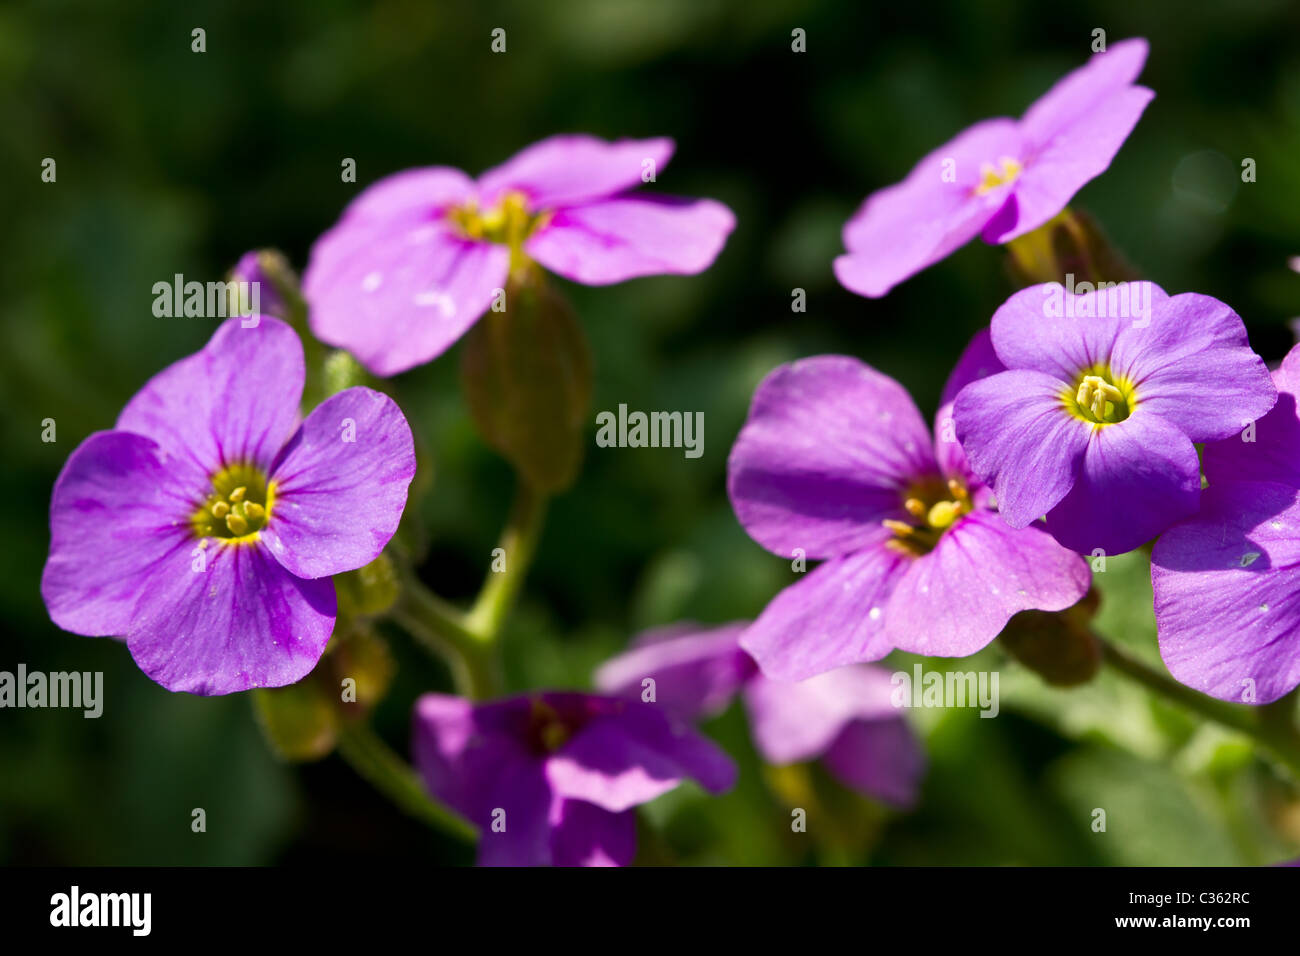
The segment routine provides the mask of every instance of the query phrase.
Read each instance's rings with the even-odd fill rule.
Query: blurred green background
[[[0,170],[5,184],[0,389],[3,428],[0,669],[103,670],[106,702],[99,721],[66,710],[0,710],[0,861],[25,864],[469,862],[473,852],[404,818],[334,757],[300,768],[277,763],[261,739],[248,699],[173,696],[144,678],[119,642],[66,635],[51,625],[39,598],[51,485],[66,456],[89,432],[110,427],[122,405],[155,371],[204,344],[215,321],[152,316],[153,282],[219,278],[247,248],[278,246],[301,269],[311,244],[363,185],[404,167],[446,163],[476,173],[552,132],[675,137],[679,148],[654,190],[724,200],[740,222],[716,265],[701,277],[646,279],[599,290],[565,284],[597,361],[594,407],[704,411],[704,457],[690,461],[674,450],[596,448],[593,435],[581,481],[555,503],[525,595],[506,633],[512,687],[587,686],[592,668],[642,629],[688,617],[713,623],[753,616],[793,575],[739,530],[724,494],[725,459],[757,381],[778,362],[828,351],[856,355],[905,383],[928,415],[954,358],[1011,290],[1000,250],[975,243],[876,302],[848,294],[831,276],[842,224],[869,191],[900,179],[922,154],[981,117],[1016,114],[1088,54],[1093,28],[1152,41],[1142,81],[1158,95],[1110,170],[1077,197],[1140,268],[1170,291],[1196,290],[1228,301],[1247,321],[1256,350],[1276,362],[1293,342],[1286,320],[1300,313],[1300,277],[1285,266],[1300,247],[1300,5],[1282,0],[877,5],[737,0],[569,0],[455,3],[422,0],[157,3],[21,0],[0,6]],[[1265,863],[1300,854],[1300,798],[1243,741],[1192,720],[1108,675],[1079,691],[1052,691],[992,650],[960,667],[1002,670],[1002,714],[914,712],[932,761],[921,805],[912,815],[890,815],[812,774],[832,825],[803,837],[790,834],[786,778],[759,765],[738,705],[707,728],[741,763],[740,786],[717,801],[684,787],[643,811],[642,861],[692,863]],[[435,452],[432,493],[413,506],[432,533],[424,577],[446,597],[466,601],[476,590],[508,504],[511,472],[473,433],[458,391],[455,352],[392,383],[405,411]],[[1149,586],[1141,557],[1117,560],[1103,576],[1102,630],[1155,661]],[[401,673],[376,717],[384,738],[405,753],[411,702],[422,690],[450,688],[448,676],[394,630],[388,633]],[[356,158],[359,183],[340,183],[342,158]],[[208,833],[190,832],[192,807],[207,809]],[[491,54],[489,32],[506,28],[507,54]],[[1240,182],[1242,158],[1257,160],[1257,183]],[[1108,833],[1090,831],[1094,807],[1107,809]],[[192,28],[206,29],[207,53],[191,53]],[[40,182],[43,158],[57,160],[57,183]],[[790,312],[793,288],[807,290],[807,313]],[[58,442],[41,443],[42,419],[56,419]],[[807,53],[791,53],[793,28],[807,30]]]

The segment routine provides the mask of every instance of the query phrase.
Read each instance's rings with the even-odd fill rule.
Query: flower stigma
[[[1129,417],[1135,404],[1135,396],[1131,384],[1121,377],[1113,375],[1108,368],[1099,365],[1083,370],[1074,384],[1061,394],[1067,411],[1075,417],[1094,425],[1109,425],[1121,422]]]

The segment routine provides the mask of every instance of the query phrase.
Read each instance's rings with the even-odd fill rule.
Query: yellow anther
[[[896,535],[901,536],[907,536],[914,535],[917,529],[905,522],[893,519],[884,519],[881,524]]]
[[[218,519],[224,518],[231,510],[230,505],[224,501],[218,501],[212,506],[211,511],[214,517]]]
[[[232,512],[226,516],[226,524],[229,530],[236,536],[241,536],[247,533],[248,529],[248,523],[246,519],[237,513]]]
[[[243,509],[245,517],[250,520],[256,521],[262,519],[265,514],[264,508],[260,505],[254,502],[246,502]]]
[[[231,491],[228,497],[231,503],[237,503],[243,499],[246,493],[246,486],[239,486]]]
[[[919,518],[924,517],[926,513],[926,506],[919,498],[911,497],[904,500],[904,508],[913,516]]]
[[[929,525],[937,529],[947,529],[963,512],[963,505],[955,501],[941,501],[932,506],[929,511],[927,518]]]
[[[969,494],[966,488],[961,482],[954,478],[950,478],[947,482],[948,488],[955,501],[964,502],[969,502]]]

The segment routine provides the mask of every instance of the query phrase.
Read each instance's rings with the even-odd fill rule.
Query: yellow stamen
[[[896,535],[901,536],[908,536],[916,534],[917,530],[914,526],[910,525],[905,522],[894,519],[884,519],[881,524]]]
[[[969,502],[969,493],[963,484],[957,480],[958,479],[951,478],[946,482],[950,493],[956,501],[965,502]]]
[[[952,525],[957,518],[963,513],[963,506],[955,501],[941,501],[932,506],[927,517],[928,524],[937,529],[945,529]]]
[[[231,491],[228,497],[231,503],[237,503],[243,499],[247,490],[245,486],[240,486]]]
[[[211,507],[211,511],[214,517],[218,519],[223,519],[231,510],[230,505],[225,501],[219,501]]]
[[[263,507],[254,502],[246,502],[243,509],[245,517],[255,521],[264,517],[265,511]]]
[[[904,508],[913,516],[919,518],[925,516],[927,510],[925,505],[920,499],[913,497],[909,497],[904,502]]]
[[[226,524],[229,530],[236,536],[241,536],[247,533],[249,526],[247,520],[237,513],[232,512],[226,516]]]

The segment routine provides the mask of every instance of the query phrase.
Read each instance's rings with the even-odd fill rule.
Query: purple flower
[[[350,204],[339,222],[315,243],[304,279],[304,293],[311,306],[311,324],[319,339],[351,351],[373,374],[392,375],[437,357],[458,339],[492,304],[513,266],[526,257],[563,276],[588,285],[603,285],[647,275],[700,273],[712,263],[735,223],[731,211],[717,202],[628,193],[666,165],[675,147],[670,139],[604,141],[591,136],[565,135],[542,140],[475,180],[453,167],[428,167],[399,172],[370,186]]]
[[[1202,494],[1200,512],[1162,534],[1152,553],[1152,580],[1161,654],[1172,675],[1184,684],[1220,699],[1264,704],[1278,699],[1300,684],[1300,520],[1300,418],[1297,414],[1297,398],[1300,394],[1300,347],[1295,347],[1272,376],[1279,393],[1277,404],[1248,431],[1205,446],[1204,465],[1208,486]]]
[[[603,664],[594,679],[599,690],[640,699],[646,678],[654,680],[656,702],[681,720],[695,720],[722,712],[738,692],[744,697],[756,748],[767,762],[778,766],[821,759],[834,777],[855,790],[898,807],[913,806],[926,761],[916,738],[891,701],[892,686],[889,672],[870,666],[848,666],[796,683],[766,679],[738,641],[748,624],[736,623],[707,630],[694,626],[681,626],[642,634],[630,651]]]
[[[210,695],[293,683],[313,670],[333,629],[336,607],[331,575],[361,567],[377,556],[397,529],[415,467],[412,434],[400,410],[387,396],[366,388],[349,388],[324,402],[299,424],[299,404],[304,382],[304,355],[297,335],[282,321],[263,315],[255,328],[243,328],[238,318],[225,321],[203,349],[160,372],[126,405],[113,430],[93,433],[70,455],[55,485],[51,506],[51,544],[41,594],[55,624],[79,635],[123,637],[138,666],[168,690]]]
[[[1002,368],[984,332],[969,345],[949,380],[937,418],[939,440],[935,443],[911,398],[899,384],[852,357],[822,356],[779,367],[760,384],[728,462],[728,489],[735,513],[748,534],[770,551],[795,560],[796,571],[807,558],[825,562],[777,595],[740,640],[770,678],[800,680],[852,663],[879,659],[896,647],[927,655],[962,656],[974,653],[995,638],[1012,615],[1024,609],[1061,610],[1080,600],[1090,584],[1087,565],[1035,525],[1013,530],[995,512],[989,490],[970,472],[949,420],[952,397],[965,383]]]
[[[1024,527],[1046,514],[1046,528],[1064,546],[1082,552],[1126,553],[1195,511],[1200,497],[1200,470],[1194,443],[1228,438],[1270,409],[1277,397],[1265,364],[1249,347],[1243,322],[1226,304],[1191,292],[1171,297],[1153,283],[1137,281],[1074,296],[1056,282],[1031,287],[1013,295],[992,317],[992,345],[1007,370],[966,386],[957,397],[954,414],[957,435],[975,473],[993,487],[1001,516],[1014,528]]]
[[[1145,63],[1149,46],[1142,38],[1117,43],[1059,81],[1019,119],[999,118],[979,122],[922,159],[904,181],[872,194],[845,227],[843,237],[848,252],[834,261],[836,276],[845,287],[864,296],[881,297],[896,284],[945,257],[978,235],[991,244],[1005,243],[1040,227],[1061,212],[1079,188],[1106,170],[1155,93],[1133,83]]]
[[[662,709],[638,702],[574,692],[544,692],[478,704],[458,697],[427,693],[417,701],[413,722],[413,760],[430,791],[481,829],[478,862],[482,865],[627,865],[635,854],[635,806],[657,798],[690,776],[715,794],[733,785],[736,767],[712,742],[670,720]]]

